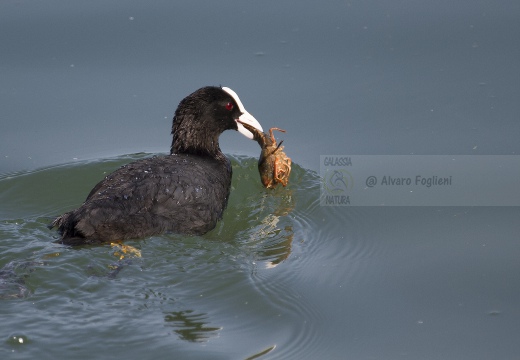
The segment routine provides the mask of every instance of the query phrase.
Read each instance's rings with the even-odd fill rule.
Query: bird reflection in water
[[[185,310],[183,311],[177,311],[166,313],[165,318],[166,324],[174,328],[174,332],[178,335],[181,340],[192,342],[205,342],[210,338],[218,335],[218,331],[222,329],[219,327],[212,327],[207,325],[208,319],[207,314],[201,313],[197,313],[193,310]]]

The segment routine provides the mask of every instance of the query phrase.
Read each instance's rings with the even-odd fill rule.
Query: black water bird
[[[227,87],[204,87],[189,95],[180,102],[173,118],[171,151],[169,155],[146,158],[125,165],[107,176],[93,188],[81,206],[56,218],[49,227],[56,227],[61,236],[58,242],[70,245],[87,244],[146,237],[167,232],[200,235],[212,230],[222,217],[229,198],[232,172],[230,163],[219,147],[219,135],[226,130],[236,130],[252,140],[253,136],[239,121],[249,124],[262,131],[260,124],[244,107],[236,93]]]

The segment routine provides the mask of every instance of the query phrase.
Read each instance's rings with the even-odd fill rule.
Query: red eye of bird
[[[228,102],[225,107],[228,111],[231,111],[232,110],[234,106],[232,102]]]

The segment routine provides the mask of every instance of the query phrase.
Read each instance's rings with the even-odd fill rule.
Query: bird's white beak
[[[257,129],[261,132],[263,132],[263,130],[260,124],[252,115],[247,112],[245,112],[239,117],[238,122],[236,119],[238,131],[245,136],[250,139],[253,139],[253,134],[240,123],[244,123],[252,126]]]

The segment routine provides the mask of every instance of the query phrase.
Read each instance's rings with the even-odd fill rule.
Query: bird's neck
[[[174,134],[170,150],[170,154],[188,154],[202,156],[206,156],[222,161],[228,160],[222,152],[219,146],[218,137],[190,136],[189,137],[183,136],[178,136],[182,134]],[[189,141],[184,140],[188,137]]]

